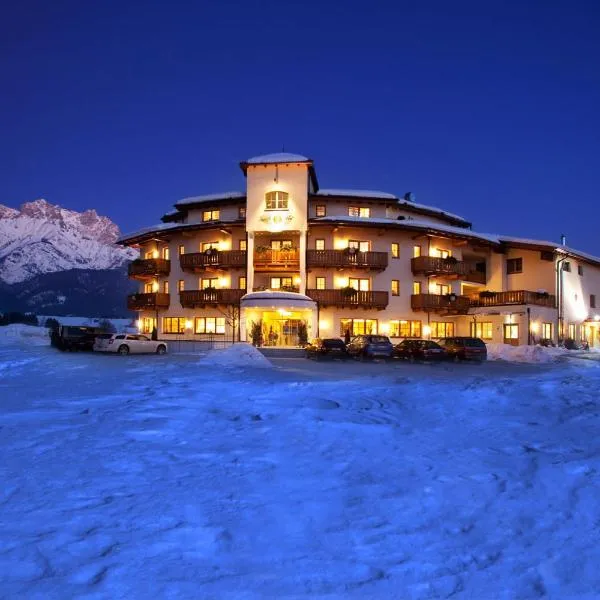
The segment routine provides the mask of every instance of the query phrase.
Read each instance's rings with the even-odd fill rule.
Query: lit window
[[[347,331],[350,331],[351,335],[369,335],[378,333],[378,321],[375,319],[340,319],[340,335],[343,337]]]
[[[316,277],[316,289],[318,290],[322,290],[326,289],[326,278],[324,277]]]
[[[325,217],[326,215],[326,206],[324,205],[316,205],[315,209],[315,213],[316,217]]]
[[[152,293],[153,291],[153,284],[150,282],[144,284],[144,292],[147,293]]]
[[[169,294],[169,283],[168,281],[164,281],[163,286],[163,291],[165,294]]]
[[[552,339],[552,323],[542,323],[542,338],[548,339]]]
[[[392,258],[399,258],[399,243],[392,243],[391,246],[391,252]]]
[[[392,296],[398,296],[399,294],[399,280],[392,280],[391,283],[391,292]]]
[[[348,248],[351,248],[357,250],[361,252],[366,252],[370,251],[370,241],[349,240],[348,244]]]
[[[370,291],[370,279],[349,278],[349,283],[348,285],[356,290],[363,291]]]
[[[225,333],[225,317],[196,317],[195,322],[194,333],[199,334],[216,334],[220,335]]]
[[[450,337],[454,336],[454,323],[448,322],[434,322],[436,321],[430,323],[431,331],[431,338],[443,338]]]
[[[205,210],[207,211],[203,211],[203,221],[215,221],[220,219],[220,210]]]
[[[353,217],[370,218],[370,208],[364,207],[350,206],[348,210],[348,214]]]
[[[142,318],[141,327],[141,333],[151,333],[152,331],[156,326],[156,318],[144,317]]]
[[[202,252],[206,252],[208,250],[218,250],[219,244],[219,242],[203,242],[201,248]]]
[[[324,250],[325,248],[325,240],[323,239],[316,239],[315,242],[315,249],[318,250]]]
[[[202,278],[201,281],[201,289],[204,290],[209,289],[207,288],[212,288],[216,289],[218,286],[218,278]]]
[[[283,210],[288,209],[288,198],[289,196],[287,192],[277,191],[269,192],[265,195],[266,205],[266,210]]]
[[[421,294],[421,282],[417,281],[414,281],[413,284],[413,293],[414,295],[418,295]]]
[[[443,258],[441,259],[449,258],[451,254],[450,251],[436,248],[431,250],[430,254],[432,257]]]
[[[240,240],[239,243],[239,250],[242,251],[246,251],[247,249],[247,241],[245,240]]]
[[[168,334],[176,334],[185,333],[185,325],[186,319],[182,317],[163,317],[163,333]]]
[[[416,338],[421,338],[421,320],[408,321],[402,320],[400,321],[390,321],[390,333],[393,337]]]
[[[421,256],[421,247],[420,245],[416,245],[414,246],[413,247],[413,257],[416,258]]]
[[[184,280],[179,280],[178,283],[178,291],[180,292],[184,291],[185,287],[185,283]]]
[[[241,219],[245,219],[246,217],[246,207],[239,207],[238,212],[238,218]]]
[[[504,324],[504,341],[519,340],[519,324]]]
[[[185,247],[184,245],[180,245],[179,248],[179,255],[181,255],[185,254]]]
[[[169,260],[170,256],[169,247],[164,247],[162,250],[162,258],[165,260]]]
[[[245,290],[247,286],[247,281],[245,276],[240,276],[239,279],[239,289]]]
[[[470,325],[470,333],[471,337],[475,337],[483,339],[492,339],[493,327],[492,322],[479,322],[475,323],[471,322]]]

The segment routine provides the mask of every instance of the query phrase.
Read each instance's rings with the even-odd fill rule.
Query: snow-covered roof
[[[176,202],[175,205],[176,207],[194,204],[213,202],[218,200],[237,199],[242,199],[246,197],[245,192],[233,191],[217,193],[212,194],[190,197],[185,198]]]
[[[569,247],[557,244],[556,242],[544,240],[537,240],[501,235],[503,236],[499,236],[500,241],[509,245],[512,244],[539,246],[545,247],[554,252],[576,256],[593,262],[600,263],[600,257],[595,256]]]
[[[300,309],[313,308],[315,304],[314,300],[307,296],[299,293],[275,291],[261,291],[257,292],[251,292],[243,296],[240,301],[244,307],[268,307],[295,308]]]
[[[125,234],[119,237],[116,242],[118,244],[126,242],[129,240],[137,238],[142,236],[146,234],[150,234],[156,232],[160,232],[167,231],[171,229],[186,227],[180,223],[160,223],[162,224],[157,224],[150,227],[143,228],[127,234]]]
[[[319,189],[315,195],[322,196],[354,197],[365,198],[373,198],[395,200],[399,199],[394,194],[373,190],[340,189]]]
[[[398,204],[400,207],[413,208],[434,213],[437,213],[443,216],[470,224],[467,220],[460,216],[449,212],[439,208],[431,206],[408,201],[403,199],[399,199]]]
[[[275,153],[252,157],[245,162],[248,164],[266,164],[287,163],[310,162],[312,160],[302,155],[282,152],[280,153]]]

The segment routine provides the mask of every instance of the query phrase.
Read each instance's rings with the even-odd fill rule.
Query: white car
[[[93,348],[93,351],[118,353],[122,355],[142,353],[155,353],[161,355],[165,354],[168,348],[166,342],[153,340],[144,335],[136,334],[103,334],[96,337]]]

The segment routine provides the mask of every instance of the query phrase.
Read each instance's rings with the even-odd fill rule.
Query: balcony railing
[[[139,293],[137,294],[129,295],[127,299],[127,306],[129,310],[150,310],[167,309],[170,304],[170,295],[165,293]]]
[[[254,251],[254,264],[255,270],[299,270],[299,253],[297,249],[282,249],[280,250],[267,249]]]
[[[521,290],[517,291],[491,292],[484,292],[477,295],[471,296],[471,307],[483,307],[507,305],[524,305],[529,304],[551,308],[556,308],[556,300],[555,296],[542,292]]]
[[[314,289],[306,291],[306,294],[322,306],[357,307],[367,308],[384,309],[387,307],[389,300],[389,294],[385,291],[357,291],[354,293],[350,293],[345,289],[327,289],[319,290]]]
[[[415,294],[411,296],[411,308],[415,311],[419,311],[441,313],[467,314],[470,304],[469,298],[465,296],[460,296],[453,294],[442,295],[432,294]]]
[[[239,304],[241,297],[246,294],[246,289],[215,289],[209,288],[202,290],[196,290],[182,291],[179,293],[181,306],[184,308],[192,308],[209,304],[216,305],[234,305]]]
[[[265,291],[284,292],[288,292],[299,293],[299,286],[282,286],[278,288],[271,288],[267,286],[257,286],[253,288],[253,292]]]
[[[384,270],[388,265],[388,252],[362,252],[352,249],[345,249],[343,250],[307,250],[307,267],[314,267],[354,268],[363,269]]]
[[[242,268],[246,266],[246,251],[238,250],[221,251],[213,250],[196,253],[188,253],[180,255],[180,265],[182,270],[202,270],[210,267],[217,268],[233,268],[238,267]]]
[[[152,258],[150,259],[137,259],[131,262],[128,266],[128,276],[135,279],[149,279],[158,276],[168,276],[170,273],[170,260],[159,258]]]
[[[455,279],[464,279],[470,281],[486,284],[486,272],[477,271],[475,263],[460,261],[450,258],[443,258],[428,256],[419,256],[411,259],[411,266],[413,274],[426,275],[426,276],[437,275]]]

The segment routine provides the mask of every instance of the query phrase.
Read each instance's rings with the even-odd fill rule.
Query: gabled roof
[[[282,152],[256,156],[244,161],[240,162],[240,167],[245,175],[247,175],[248,166],[266,165],[287,164],[303,163],[307,164],[314,190],[318,190],[318,182],[312,159],[306,157],[302,155]]]

